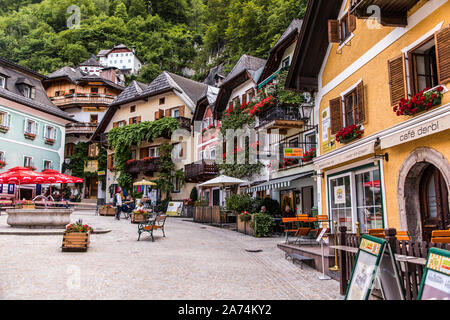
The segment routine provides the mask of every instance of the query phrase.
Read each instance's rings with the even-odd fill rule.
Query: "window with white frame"
[[[6,112],[0,111],[0,126],[9,128],[10,118],[9,114]]]
[[[44,166],[43,164],[44,170],[49,170],[53,169],[52,161],[48,160],[44,160],[43,163],[44,161]]]
[[[203,160],[203,151],[199,151],[198,155],[198,159],[199,161]]]
[[[33,158],[29,156],[24,156],[24,167],[29,167],[33,166]]]
[[[215,160],[216,156],[216,148],[211,148],[210,153],[210,158],[211,160]]]
[[[288,69],[290,65],[290,58],[289,56],[282,61],[282,66],[281,64],[282,69]]]
[[[27,119],[25,125],[25,131],[26,133],[35,134],[36,132],[37,127],[37,123],[33,120]]]
[[[174,108],[176,109],[172,109],[171,112],[171,116],[172,118],[176,118],[180,117],[180,112],[179,108]]]
[[[0,161],[3,161],[4,163],[5,159],[5,152],[4,151],[0,151]]]
[[[2,88],[6,88],[6,77],[0,75],[0,87]]]
[[[178,177],[174,177],[174,191],[172,192],[180,192],[181,188],[181,179]]]
[[[150,147],[149,150],[149,157],[151,157],[156,158],[160,156],[159,152],[159,148],[157,147]]]
[[[54,127],[47,125],[45,126],[44,137],[46,139],[55,139],[55,135],[56,131]]]

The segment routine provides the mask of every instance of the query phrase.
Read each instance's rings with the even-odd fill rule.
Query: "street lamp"
[[[305,92],[302,94],[304,101],[301,106],[300,105],[299,111],[301,119],[302,120],[306,123],[310,120],[311,114],[314,107],[314,103],[310,92]]]

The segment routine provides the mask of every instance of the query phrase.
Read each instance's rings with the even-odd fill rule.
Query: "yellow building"
[[[94,140],[101,141],[106,148],[106,139],[107,133],[114,128],[147,121],[153,121],[165,118],[174,118],[178,120],[181,131],[179,135],[170,137],[162,136],[149,142],[143,141],[138,145],[131,147],[131,158],[126,168],[135,181],[143,179],[152,180],[157,179],[160,171],[159,152],[159,147],[163,142],[168,142],[174,145],[174,151],[179,157],[179,161],[175,161],[175,170],[184,169],[185,165],[192,163],[194,159],[194,153],[193,138],[191,134],[191,122],[197,101],[208,86],[168,72],[164,72],[148,85],[134,81],[124,90],[110,106],[93,137]],[[113,187],[117,185],[118,172],[114,169],[114,150],[108,150],[107,191],[107,202],[111,200],[113,195]],[[182,186],[182,181],[174,178],[172,182],[175,190],[169,195],[174,200],[182,200],[188,198],[191,191],[195,184],[189,182]],[[165,196],[154,192],[151,196],[153,201]]]
[[[316,115],[319,120],[319,139],[320,151],[315,161],[315,168],[318,173],[318,186],[321,190],[319,210],[355,233],[358,221],[362,232],[375,228],[395,228],[400,231],[408,231],[414,239],[430,240],[431,230],[450,228],[449,202],[450,174],[450,95],[447,88],[450,81],[450,3],[446,0],[412,1],[382,1],[356,0],[352,1],[328,1],[329,9],[320,11],[317,4],[310,1],[304,22],[305,32],[316,30],[318,57],[324,59],[311,71],[300,57],[304,49],[308,47],[308,36],[300,35],[302,43],[296,48],[295,70],[287,80],[298,90],[315,90]],[[316,80],[317,88],[304,79]],[[313,22],[312,16],[320,14],[321,18]],[[353,131],[351,125],[357,126]]]

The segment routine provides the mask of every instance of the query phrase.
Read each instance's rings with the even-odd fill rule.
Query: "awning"
[[[266,182],[247,189],[247,192],[250,193],[256,191],[262,191],[270,189],[277,189],[282,188],[289,187],[293,181],[303,178],[312,176],[313,175],[313,171],[309,171],[304,173],[290,176],[277,179],[274,179]]]
[[[265,85],[277,76],[282,70],[283,69],[281,69],[277,71],[267,78],[262,82],[258,85],[258,89],[262,88]]]

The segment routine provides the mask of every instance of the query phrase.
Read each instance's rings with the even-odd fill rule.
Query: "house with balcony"
[[[142,68],[142,63],[136,54],[136,50],[134,48],[130,48],[123,44],[119,44],[110,49],[101,50],[97,55],[99,64],[104,67],[114,67],[120,70],[124,74],[138,74],[140,69]]]
[[[64,111],[72,116],[74,121],[67,124],[65,129],[66,135],[65,153],[64,156],[66,164],[69,164],[70,158],[75,153],[75,147],[79,142],[87,143],[103,118],[109,105],[124,89],[115,70],[111,68],[105,69],[99,64],[93,56],[91,58],[83,62],[76,68],[66,66],[50,74],[43,80],[43,84],[49,98],[59,109]],[[105,199],[105,194],[104,187],[99,180],[97,176],[90,174],[86,177],[82,190],[82,198]],[[96,161],[94,158],[98,157],[98,148],[95,144],[89,147],[88,155],[89,161],[85,171],[97,173],[96,166]],[[72,174],[69,169],[65,174]],[[75,185],[70,186],[74,189]]]
[[[319,192],[319,212],[327,215],[340,226],[346,226],[349,231],[356,232],[358,222],[361,233],[376,228],[395,228],[399,231],[408,231],[413,239],[429,241],[432,230],[449,229],[450,147],[450,97],[448,90],[450,79],[450,3],[445,0],[416,1],[348,0],[323,2],[309,1],[300,36],[286,86],[300,90],[315,90],[315,113],[318,118],[319,130],[317,157],[314,161]],[[313,64],[320,57],[324,57],[322,65]],[[377,13],[370,13],[368,9],[376,5]]]
[[[175,135],[163,133],[152,139],[148,139],[133,144],[130,149],[130,161],[126,162],[125,170],[132,176],[133,180],[140,180],[144,178],[148,180],[157,180],[161,169],[160,164],[160,146],[165,143],[173,144],[175,159],[175,170],[184,170],[186,165],[191,164],[194,160],[194,145],[191,133],[191,122],[198,100],[209,86],[165,71],[147,85],[134,81],[113,101],[93,136],[91,141],[98,141],[108,148],[108,134],[112,129],[140,123],[154,124],[168,122],[167,119],[175,119],[178,123],[178,128]],[[107,202],[111,200],[118,183],[119,173],[116,168],[117,160],[115,156],[115,150],[108,150],[107,188],[108,186]],[[171,182],[175,189],[168,195],[174,200],[183,200],[189,197],[191,190],[197,184],[187,181],[183,184],[183,180],[173,176]],[[158,193],[158,190],[153,190],[147,195],[153,201],[164,199],[166,195]]]
[[[47,96],[42,83],[45,76],[0,57],[0,173],[17,166],[29,167],[33,170],[42,171],[48,169],[52,169],[60,171],[64,160],[65,132],[67,123],[73,123],[74,119],[69,114],[55,106]],[[22,185],[20,194],[22,198],[32,199],[40,189],[33,185]],[[0,197],[14,197],[14,185],[0,185]]]
[[[190,163],[185,166],[185,181],[197,183],[202,183],[215,177],[219,174],[219,170],[216,164],[216,157],[219,151],[218,144],[223,143],[219,138],[220,120],[214,119],[214,109],[219,89],[208,85],[198,101],[192,118],[193,130],[192,134],[195,142],[194,147],[194,162]],[[220,188],[212,187],[210,188],[205,188],[203,192],[203,197],[211,205],[217,206],[220,205],[221,192]]]

